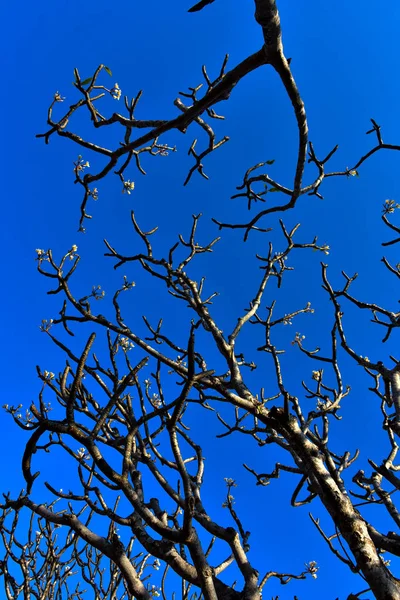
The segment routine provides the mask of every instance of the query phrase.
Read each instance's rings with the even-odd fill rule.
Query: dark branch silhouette
[[[142,94],[125,101],[126,114],[115,113],[106,118],[100,111],[101,98],[108,94],[118,101],[122,93],[117,83],[109,89],[102,81],[109,69],[101,64],[90,78],[84,81],[76,68],[74,85],[80,99],[59,118],[53,114],[63,99],[57,91],[48,110],[47,131],[38,135],[48,143],[54,134],[106,159],[106,166],[94,173],[86,156],[79,154],[74,162],[75,181],[83,190],[79,228],[90,218],[86,206],[101,193],[95,185],[113,170],[124,193],[133,194],[135,184],[127,175],[131,161],[142,174],[141,154],[165,158],[176,149],[162,136],[175,129],[184,134],[190,127],[203,135],[206,144],[194,138],[188,149],[193,163],[183,183],[188,184],[196,172],[206,179],[205,162],[230,139],[226,135],[218,140],[210,122],[222,118],[213,107],[230,96],[243,78],[261,66],[270,65],[277,72],[295,114],[298,138],[296,167],[287,185],[269,175],[270,160],[248,167],[234,197],[246,199],[248,211],[268,199],[268,206],[241,223],[224,223],[213,217],[220,231],[227,228],[264,233],[256,260],[260,270],[247,294],[247,304],[224,330],[213,302],[219,291],[207,287],[200,256],[214,252],[220,238],[213,236],[202,242],[200,214],[194,216],[185,233],[176,232],[171,246],[162,248],[157,241],[157,216],[149,214],[145,228],[132,211],[133,253],[121,250],[119,234],[111,231],[104,252],[117,270],[123,267],[158,285],[160,308],[168,295],[182,308],[172,330],[143,314],[144,332],[126,308],[128,294],[143,293],[126,274],[109,300],[100,286],[89,286],[82,297],[75,279],[81,258],[75,245],[58,257],[49,249],[37,249],[37,269],[61,304],[57,317],[42,321],[41,331],[66,356],[58,374],[36,367],[41,386],[37,400],[24,411],[21,406],[3,406],[15,425],[25,431],[28,439],[21,457],[25,487],[16,498],[6,491],[0,506],[2,553],[0,568],[6,599],[28,598],[55,600],[173,597],[179,587],[183,600],[259,600],[273,578],[284,585],[318,575],[318,563],[304,556],[304,568],[296,573],[276,571],[265,556],[252,556],[246,508],[235,506],[234,491],[240,480],[225,477],[226,496],[221,498],[228,520],[218,519],[202,488],[210,457],[207,427],[190,428],[200,412],[206,425],[214,419],[219,426],[217,438],[246,436],[258,448],[266,445],[276,449],[273,468],[254,469],[251,455],[243,457],[244,469],[259,487],[271,486],[282,474],[293,479],[290,503],[294,508],[315,502],[330,518],[330,528],[310,513],[311,522],[335,557],[360,579],[360,592],[348,595],[349,600],[367,593],[379,600],[399,600],[400,584],[387,556],[400,556],[400,534],[381,531],[369,521],[370,507],[377,506],[397,529],[400,523],[395,494],[400,490],[397,459],[400,430],[400,360],[391,354],[388,360],[363,356],[350,338],[344,306],[350,308],[355,319],[369,313],[374,327],[381,327],[385,344],[399,332],[400,312],[356,297],[355,277],[343,272],[343,285],[332,285],[325,262],[318,273],[331,311],[320,347],[308,346],[304,335],[296,331],[291,345],[314,370],[303,375],[300,393],[286,362],[282,329],[315,312],[311,302],[302,305],[293,293],[285,307],[277,291],[295,269],[297,256],[307,262],[311,253],[329,255],[329,246],[303,234],[299,224],[289,229],[281,218],[279,245],[271,244],[269,216],[277,212],[281,217],[307,195],[320,197],[325,178],[353,178],[379,150],[398,151],[400,146],[383,143],[381,126],[371,119],[376,145],[341,171],[327,171],[327,165],[339,146],[321,158],[309,139],[305,108],[283,48],[280,18],[275,0],[255,0],[255,20],[261,27],[263,47],[227,71],[227,54],[214,81],[203,66],[204,94],[201,85],[180,93],[174,104],[178,115],[171,119],[136,119],[135,111]],[[370,396],[378,402],[381,430],[387,447],[366,459],[329,437],[353,394],[341,372],[344,358],[371,379]],[[109,149],[79,135],[72,126],[75,112],[87,110],[94,129],[118,125],[122,142]],[[47,455],[63,455],[72,481],[70,490],[59,489],[44,468]],[[388,220],[400,207],[394,200],[385,200],[382,216],[384,226],[399,235],[400,227]],[[255,390],[252,373],[261,363],[266,386]],[[400,267],[383,258],[388,276],[400,278]],[[238,349],[244,331],[251,331],[251,351]],[[313,180],[304,183],[306,159],[316,171]],[[268,511],[261,511],[259,526],[268,528]],[[204,0],[188,10],[195,13],[213,1]],[[396,245],[398,237],[382,245]],[[81,331],[73,345],[68,341]]]

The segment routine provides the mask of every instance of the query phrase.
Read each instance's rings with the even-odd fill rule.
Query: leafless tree
[[[206,471],[203,452],[207,434],[187,427],[193,411],[202,411],[205,419],[218,419],[224,436],[247,436],[260,446],[275,446],[280,459],[271,473],[258,472],[244,460],[257,485],[266,486],[284,470],[295,478],[291,504],[296,507],[318,499],[331,517],[332,533],[325,532],[318,518],[310,517],[335,557],[360,577],[362,590],[350,599],[368,593],[381,600],[400,599],[400,580],[391,572],[387,556],[400,556],[400,534],[379,532],[362,513],[367,505],[379,505],[399,527],[400,519],[394,496],[400,488],[397,459],[400,426],[400,362],[392,355],[390,365],[370,361],[353,349],[347,339],[342,305],[347,303],[372,314],[373,321],[384,328],[384,343],[400,324],[400,314],[353,296],[351,288],[356,276],[344,275],[343,287],[333,286],[328,279],[326,263],[321,265],[323,287],[332,304],[329,351],[307,348],[301,333],[292,342],[316,366],[310,381],[303,380],[304,398],[292,391],[292,383],[285,374],[278,330],[302,314],[314,312],[310,303],[283,314],[272,295],[291,269],[291,259],[313,250],[327,255],[329,248],[315,239],[303,240],[299,226],[288,228],[279,220],[283,244],[277,251],[270,241],[267,252],[256,257],[261,270],[248,304],[228,333],[223,331],[212,311],[216,291],[206,292],[205,279],[196,275],[198,255],[212,252],[219,238],[200,243],[198,230],[200,215],[194,215],[191,225],[164,254],[155,249],[157,222],[146,232],[132,211],[133,232],[142,249],[128,256],[106,240],[106,254],[117,268],[131,264],[163,287],[190,316],[179,329],[180,336],[188,324],[185,338],[177,339],[143,316],[148,335],[140,335],[122,316],[124,293],[133,293],[134,283],[125,276],[112,298],[112,314],[105,316],[95,310],[105,294],[97,285],[82,298],[74,290],[74,276],[81,258],[75,245],[58,259],[47,249],[37,249],[38,270],[61,300],[59,317],[42,322],[42,330],[66,356],[66,363],[59,375],[37,368],[42,385],[38,400],[23,414],[20,406],[4,406],[15,422],[29,437],[21,460],[26,487],[16,499],[4,493],[1,534],[4,552],[0,567],[7,599],[138,598],[171,597],[170,589],[180,581],[182,599],[227,600],[258,600],[272,577],[283,583],[317,575],[318,566],[313,560],[299,573],[279,573],[268,569],[264,557],[249,561],[250,535],[233,501],[234,480],[227,477],[224,505],[231,517],[231,527],[215,521],[200,493]],[[83,149],[74,165],[75,183],[83,189],[80,230],[89,218],[88,203],[100,193],[95,186],[114,169],[125,193],[133,192],[133,182],[124,176],[132,161],[142,172],[141,154],[164,155],[176,149],[163,142],[163,135],[175,129],[185,133],[190,126],[204,133],[209,143],[199,149],[195,138],[188,151],[193,160],[185,185],[196,172],[206,178],[205,163],[229,138],[218,139],[210,122],[222,118],[213,107],[230,97],[238,83],[254,70],[268,64],[276,71],[292,104],[298,128],[297,164],[290,189],[267,175],[269,161],[248,167],[235,197],[245,197],[249,209],[268,198],[268,203],[245,223],[215,222],[218,230],[241,229],[246,240],[253,231],[263,232],[264,245],[270,229],[263,226],[268,215],[286,213],[306,194],[320,196],[325,178],[355,176],[368,158],[380,150],[400,151],[400,146],[384,143],[380,126],[373,120],[369,132],[376,144],[349,168],[329,172],[327,166],[338,146],[321,159],[308,139],[306,112],[283,48],[280,20],[275,0],[255,0],[255,18],[265,38],[261,49],[229,70],[227,56],[215,81],[203,67],[204,84],[180,93],[174,104],[179,114],[171,119],[136,120],[135,112],[141,93],[130,101],[125,97],[126,116],[116,113],[107,118],[100,113],[101,98],[109,93],[118,100],[122,93],[118,85],[108,89],[104,82],[108,68],[101,65],[87,81],[75,70],[75,87],[81,98],[60,117],[54,115],[63,99],[57,92],[48,110],[48,130],[42,135],[47,144],[54,135],[69,139]],[[351,391],[342,381],[340,359],[346,355],[372,379],[371,392],[378,400],[388,445],[349,481],[343,475],[359,456],[333,449],[328,436],[331,423],[340,419],[341,404]],[[44,482],[52,500],[35,501],[33,494],[40,472],[35,470],[39,454],[63,451],[77,468],[73,490],[58,490],[48,481]],[[102,147],[70,129],[76,112],[87,110],[94,129],[119,124],[122,142],[116,149]],[[252,388],[251,373],[257,367],[256,352],[266,355],[272,366],[265,374],[269,384],[274,378],[277,392],[271,396]],[[263,342],[250,357],[235,350],[239,334],[252,327],[263,335]],[[382,222],[398,236],[400,228],[389,221],[397,206],[393,200],[384,203]],[[78,329],[90,332],[78,353],[64,340]],[[90,172],[86,153],[101,155],[107,161],[99,172]],[[303,184],[306,160],[316,169],[313,181]],[[394,277],[400,278],[400,267],[383,258],[383,264]],[[107,351],[95,352],[96,336],[105,338]],[[383,243],[395,245],[400,237]]]

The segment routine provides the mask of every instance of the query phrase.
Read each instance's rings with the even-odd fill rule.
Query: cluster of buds
[[[35,251],[37,255],[37,260],[40,262],[44,260],[49,260],[48,251],[46,251],[42,249],[36,249]]]
[[[89,456],[85,448],[82,447],[78,449],[76,453],[79,460],[86,460],[90,457]]]
[[[43,319],[40,326],[40,330],[43,332],[48,332],[52,326],[54,321],[53,322],[53,319],[46,320],[48,319]]]
[[[298,332],[296,332],[294,340],[292,341],[292,345],[299,344],[301,344],[304,339],[305,339],[305,335],[303,335]]]
[[[237,485],[234,479],[230,478],[224,478],[225,484],[226,482],[227,487],[237,487]]]
[[[96,285],[98,286],[93,286],[92,291],[92,296],[93,296],[95,300],[101,300],[105,297],[106,293],[104,290],[102,290],[100,285]]]
[[[151,151],[151,154],[156,155],[164,156],[168,156],[170,151],[175,152],[176,152],[176,146],[172,147],[171,147],[166,144],[160,144],[156,143],[155,142],[154,147]]]
[[[90,166],[89,162],[84,160],[81,155],[78,155],[78,160],[73,163],[74,165],[74,170],[76,173],[81,172],[85,170],[85,168],[90,167]]]
[[[70,260],[72,260],[76,257],[76,253],[78,249],[78,246],[74,244],[71,248],[67,254],[68,255]]]
[[[153,393],[150,399],[150,401],[153,407],[157,408],[161,408],[163,404],[161,398],[160,398],[158,393]]]
[[[124,279],[123,288],[124,291],[128,290],[136,286],[135,282],[129,282],[127,276],[124,275]]]
[[[158,571],[160,568],[161,564],[159,559],[157,558],[156,558],[152,565],[154,569]]]
[[[319,568],[316,561],[310,561],[309,563],[305,563],[306,571],[308,573],[315,579],[317,578],[317,572],[319,569]]]
[[[176,363],[180,366],[187,367],[187,362],[183,360],[183,358],[182,357],[178,355],[176,359]],[[168,374],[173,374],[174,372],[174,370],[170,370],[169,369]]]
[[[129,196],[134,189],[135,185],[135,183],[130,180],[126,180],[128,181],[124,181],[123,186],[122,193],[127,193]]]
[[[228,493],[227,499],[226,501],[222,503],[222,508],[227,508],[236,502],[233,495],[229,494]]]
[[[390,199],[386,199],[384,204],[383,207],[383,213],[386,214],[391,214],[395,212],[395,210],[400,208],[400,204],[399,204],[394,200]]]
[[[62,97],[58,91],[56,91],[56,93],[54,95],[54,101],[57,102],[63,102],[65,99],[65,97]]]
[[[24,405],[20,404],[16,407],[12,406],[7,405],[9,404],[4,404],[3,407],[4,411],[5,410],[17,418],[22,418],[22,414],[18,412],[22,407]],[[18,413],[17,415],[15,414]]]
[[[44,378],[49,381],[53,379],[54,379],[55,376],[54,373],[46,370],[43,373]]]
[[[118,342],[123,351],[126,352],[134,348],[134,344],[126,337],[120,337]]]
[[[234,479],[230,478],[224,478],[224,480],[228,488],[228,493],[226,499],[226,501],[222,503],[222,508],[226,508],[231,507],[233,503],[234,504],[235,500],[233,495],[230,492],[231,488],[233,487],[237,487],[237,485]]]
[[[111,96],[116,100],[120,100],[122,92],[120,88],[119,87],[118,83],[115,83],[113,88],[110,91]]]
[[[34,417],[30,410],[26,408],[25,412],[25,416],[23,418],[22,414],[17,416],[19,417],[18,418],[24,422],[26,424],[33,423],[34,421]]]

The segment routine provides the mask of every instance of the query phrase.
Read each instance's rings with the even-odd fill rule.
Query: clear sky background
[[[250,75],[236,87],[229,102],[215,107],[227,120],[216,123],[217,136],[230,135],[231,141],[205,160],[206,181],[196,173],[187,188],[181,187],[191,163],[186,153],[198,131],[191,127],[185,136],[174,132],[159,141],[177,146],[178,152],[165,157],[144,157],[145,177],[132,168],[127,176],[137,184],[132,196],[122,195],[120,182],[113,176],[98,183],[99,200],[88,207],[93,217],[84,236],[77,233],[81,195],[74,183],[73,162],[81,151],[69,141],[53,137],[48,147],[34,135],[46,130],[46,111],[57,89],[67,100],[54,108],[60,114],[79,97],[72,86],[74,66],[87,78],[101,62],[113,70],[111,81],[104,73],[103,84],[117,83],[129,98],[144,90],[136,117],[162,120],[178,114],[172,103],[179,93],[202,82],[201,66],[205,64],[211,77],[216,75],[226,53],[230,54],[228,69],[262,46],[262,39],[250,0],[219,0],[199,14],[188,14],[189,0],[145,2],[132,1],[84,3],[21,0],[1,8],[3,28],[0,44],[3,66],[1,171],[2,175],[2,295],[2,404],[23,404],[27,408],[40,388],[34,365],[56,372],[63,368],[63,358],[38,329],[42,319],[56,316],[61,302],[46,296],[47,282],[36,273],[35,248],[51,248],[57,257],[77,243],[82,260],[75,283],[78,297],[98,284],[111,293],[125,273],[114,274],[111,262],[102,257],[104,236],[122,252],[134,253],[138,247],[128,220],[132,207],[144,229],[161,226],[157,245],[161,252],[189,230],[191,214],[204,213],[198,236],[202,243],[219,234],[209,219],[237,222],[249,219],[245,202],[229,199],[248,168],[261,160],[276,159],[268,173],[285,185],[291,186],[296,156],[297,132],[291,106],[274,71],[268,66]],[[372,116],[382,127],[384,141],[400,144],[398,50],[400,7],[396,0],[386,0],[378,11],[374,3],[362,1],[279,1],[285,49],[305,104],[312,141],[320,158],[337,144],[341,147],[330,164],[331,170],[350,168],[376,141],[366,134]],[[289,344],[297,330],[305,334],[310,346],[327,347],[332,320],[330,304],[321,291],[319,260],[328,261],[331,280],[340,283],[340,270],[361,275],[353,291],[361,298],[397,310],[396,281],[381,267],[381,242],[389,237],[379,219],[385,198],[399,199],[399,155],[382,150],[360,169],[360,177],[328,181],[321,190],[326,199],[305,196],[283,221],[289,227],[300,221],[299,241],[308,242],[315,236],[331,247],[330,257],[301,253],[279,296],[281,312],[289,312],[311,301],[317,310],[280,332],[276,343],[287,349],[285,377],[299,394],[301,377],[309,377],[314,364],[301,361],[298,350]],[[297,509],[288,507],[295,480],[285,476],[265,489],[255,488],[253,478],[239,466],[243,461],[260,470],[272,471],[275,454],[239,438],[206,442],[208,456],[204,494],[218,517],[225,490],[223,477],[237,478],[236,507],[248,529],[253,531],[251,557],[259,568],[299,572],[305,561],[318,560],[320,567],[318,581],[299,582],[284,588],[274,584],[265,589],[265,598],[279,593],[281,598],[342,598],[363,588],[363,583],[332,558],[308,519],[308,511],[323,518],[323,509],[317,504]],[[229,328],[250,300],[258,267],[253,254],[267,254],[267,238],[254,234],[244,247],[240,232],[225,231],[215,254],[199,261],[198,272],[207,275],[208,290],[221,292],[213,310],[222,329]],[[380,414],[375,399],[366,391],[370,381],[344,357],[342,363],[345,382],[354,389],[343,407],[344,420],[333,429],[332,444],[339,451],[360,449],[379,463],[387,449],[384,437],[377,435]],[[138,284],[124,307],[134,329],[139,332],[142,313],[154,322],[166,315],[166,327],[185,345],[190,317],[155,284],[130,267],[126,274]],[[396,347],[396,336],[383,348],[378,342],[384,335],[363,316],[347,308],[349,343],[363,355],[383,362]],[[20,490],[20,461],[25,437],[3,414],[2,453],[2,489]],[[271,366],[263,356],[246,355],[260,365],[251,380],[256,391],[262,385],[274,392]],[[63,484],[58,462],[49,458],[44,469],[55,486]],[[89,124],[80,118],[70,123],[82,137],[92,135]],[[253,328],[243,338],[243,350],[261,345]],[[106,97],[101,112],[123,111],[123,104]],[[117,135],[107,131],[92,138],[116,146]],[[385,532],[393,526],[370,510],[367,514]],[[384,252],[394,265],[399,261],[398,246]],[[263,223],[274,227],[273,241],[281,244],[275,218]],[[96,170],[101,160],[81,152]],[[77,334],[72,346],[81,348],[85,339]],[[310,182],[316,173],[308,168],[305,181]],[[220,426],[211,422],[209,432],[221,432]],[[215,453],[223,460],[212,461]]]

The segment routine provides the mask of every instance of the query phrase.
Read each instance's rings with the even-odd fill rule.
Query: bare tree
[[[260,446],[271,445],[280,457],[272,473],[259,472],[245,462],[257,485],[266,486],[284,470],[295,477],[291,506],[305,505],[318,498],[332,520],[332,533],[325,532],[318,518],[310,517],[335,557],[361,578],[359,597],[367,591],[379,600],[400,599],[400,582],[389,568],[388,555],[400,556],[400,534],[380,532],[362,512],[367,505],[379,505],[399,527],[400,517],[393,498],[400,487],[396,463],[400,425],[400,362],[392,355],[390,365],[370,361],[353,349],[347,339],[342,304],[347,303],[372,314],[373,321],[384,328],[384,343],[400,324],[400,314],[353,296],[351,288],[356,276],[344,275],[343,287],[332,286],[322,262],[322,283],[333,310],[327,352],[305,347],[304,336],[297,332],[293,343],[306,358],[317,362],[310,381],[303,379],[304,398],[299,397],[284,369],[278,330],[302,314],[314,312],[310,303],[283,314],[273,294],[287,274],[296,255],[306,256],[310,249],[328,255],[329,247],[315,239],[303,240],[299,225],[288,229],[280,219],[281,245],[277,251],[269,240],[268,251],[256,256],[261,271],[245,308],[229,331],[224,333],[212,309],[217,290],[206,292],[205,278],[199,275],[198,256],[212,252],[219,238],[199,242],[199,214],[169,249],[160,253],[155,246],[157,222],[146,232],[132,211],[133,232],[142,249],[128,256],[107,240],[106,253],[116,268],[131,265],[156,281],[184,310],[187,336],[179,340],[143,316],[147,334],[142,335],[122,317],[122,301],[135,285],[126,275],[112,298],[112,313],[107,317],[95,311],[96,300],[107,302],[99,285],[80,298],[74,289],[74,276],[81,258],[75,245],[58,259],[47,249],[37,249],[38,272],[52,285],[49,293],[61,297],[60,317],[42,322],[42,330],[66,356],[66,363],[59,375],[37,368],[42,385],[38,400],[22,415],[20,406],[4,406],[16,424],[30,435],[21,460],[26,487],[16,499],[4,493],[1,535],[4,551],[0,566],[7,599],[137,598],[170,597],[170,589],[180,582],[182,599],[200,597],[209,600],[259,599],[272,577],[283,583],[317,575],[318,565],[311,560],[300,573],[279,573],[268,569],[264,556],[250,562],[246,515],[234,509],[234,479],[226,478],[227,494],[223,504],[232,518],[230,527],[215,521],[200,493],[206,468],[202,447],[207,446],[207,432],[189,429],[190,416],[202,410],[205,419],[218,419],[224,436],[246,436]],[[263,232],[263,249],[270,230],[263,225],[268,215],[290,211],[304,194],[320,196],[325,178],[357,176],[359,168],[378,150],[400,150],[400,146],[383,143],[381,128],[374,119],[369,133],[376,145],[343,171],[326,170],[337,146],[321,159],[308,139],[306,112],[282,44],[281,25],[275,0],[255,0],[255,18],[265,39],[261,49],[228,71],[228,56],[214,81],[203,66],[204,89],[200,84],[179,95],[174,104],[179,114],[171,119],[136,120],[135,111],[141,95],[125,100],[126,116],[116,113],[106,119],[98,106],[107,93],[119,100],[122,91],[117,84],[110,88],[104,83],[108,68],[102,65],[85,81],[75,69],[75,87],[81,98],[60,117],[54,115],[63,98],[57,91],[48,111],[48,130],[40,136],[48,143],[55,134],[83,148],[74,165],[75,181],[83,190],[79,228],[84,232],[89,200],[98,198],[97,184],[114,169],[125,193],[132,193],[135,184],[124,175],[132,162],[143,172],[141,154],[164,155],[176,150],[161,139],[172,130],[186,132],[190,126],[202,131],[209,143],[199,149],[195,138],[188,151],[194,162],[185,179],[186,185],[196,172],[206,178],[205,162],[229,137],[218,139],[210,123],[223,117],[213,107],[230,97],[238,83],[254,70],[269,64],[276,71],[292,104],[298,128],[297,164],[290,189],[264,172],[272,160],[248,167],[235,197],[245,197],[249,209],[268,198],[268,203],[247,222],[229,223],[213,219],[219,230],[240,229],[246,241],[253,231]],[[329,439],[330,424],[340,419],[341,403],[351,392],[343,382],[339,360],[346,355],[372,379],[371,392],[379,401],[387,447],[349,480],[343,474],[359,457],[333,448]],[[40,473],[35,470],[39,453],[64,452],[77,468],[73,489],[63,492],[45,480],[49,496],[38,503],[32,495]],[[83,138],[70,128],[76,112],[87,110],[94,129],[119,124],[122,142],[114,150]],[[277,386],[274,396],[252,388],[251,373],[256,367],[256,351],[268,356],[271,367],[264,375]],[[237,338],[250,327],[264,336],[262,345],[253,344],[253,356],[236,351]],[[390,200],[384,204],[382,222],[398,236],[400,228],[389,221],[398,204]],[[64,340],[80,327],[89,333],[78,352]],[[89,172],[86,152],[102,156],[106,162],[99,172]],[[306,160],[316,169],[312,182],[303,183]],[[400,267],[383,258],[383,264],[394,277],[400,278]],[[105,340],[107,353],[95,350],[99,333]],[[400,241],[396,238],[383,243],[388,246]],[[197,11],[211,1],[194,6]]]

